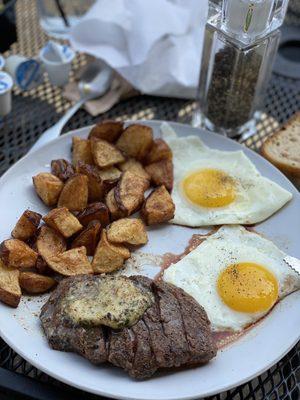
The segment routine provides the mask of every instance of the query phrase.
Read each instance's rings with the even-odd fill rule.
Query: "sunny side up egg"
[[[222,227],[215,233],[210,236],[194,250],[178,262],[165,270],[163,279],[181,288],[195,298],[197,302],[203,306],[207,313],[214,331],[240,331],[256,321],[269,312],[276,302],[296,290],[300,289],[300,278],[297,273],[287,266],[283,260],[285,254],[270,241],[258,234],[250,231],[241,226],[228,225]]]
[[[222,151],[209,148],[196,136],[178,137],[172,128],[164,123],[161,127],[163,139],[167,142],[173,152],[174,184],[172,192],[172,198],[175,205],[175,215],[171,223],[193,227],[228,224],[253,224],[264,220],[281,208],[292,198],[292,194],[267,178],[262,177],[254,165],[245,155],[242,151]]]

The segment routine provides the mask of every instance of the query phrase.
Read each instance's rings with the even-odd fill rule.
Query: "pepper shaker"
[[[289,0],[210,0],[208,17],[206,25],[199,84],[197,97],[198,103],[198,108],[195,115],[197,124],[207,129],[232,137],[254,132],[256,120],[259,116],[267,85],[271,74],[273,62],[277,51],[280,37],[279,28],[283,21]]]

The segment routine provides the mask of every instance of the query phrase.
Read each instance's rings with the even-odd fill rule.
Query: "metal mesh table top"
[[[43,131],[55,123],[64,112],[70,107],[70,103],[63,98],[61,90],[52,87],[47,79],[44,84],[28,92],[21,93],[18,89],[14,89],[13,104],[13,111],[0,122],[0,174],[4,173],[8,168],[24,155]],[[139,96],[122,102],[98,118],[93,118],[83,110],[79,110],[64,128],[64,132],[91,124],[100,119],[115,119],[122,120],[153,119],[170,120],[185,123],[191,122],[193,112],[196,106],[194,100],[184,100],[169,98],[160,98],[148,96]],[[233,399],[237,400],[280,399],[290,399],[295,400],[300,398],[300,341],[282,360],[260,376],[250,382],[232,390],[212,397],[213,400]],[[9,371],[16,373],[15,377],[29,377],[35,381],[30,387],[23,381],[14,380],[15,392],[24,393],[20,398],[24,398],[25,394],[32,398],[41,399],[67,398],[78,399],[93,399],[100,398],[69,387],[49,377],[32,366],[0,340],[0,398],[4,398],[1,394],[7,391],[9,400],[13,398],[12,391],[7,379],[2,378]],[[273,132],[300,108],[300,81],[285,78],[274,74],[268,88],[263,115],[257,126],[257,134],[249,139],[244,143],[253,149],[258,151],[265,137]],[[16,5],[18,40],[12,47],[9,53],[19,53],[29,56],[36,55],[47,39],[38,24],[36,5],[34,0],[19,1]],[[74,63],[73,72],[86,63],[85,55],[79,54]]]

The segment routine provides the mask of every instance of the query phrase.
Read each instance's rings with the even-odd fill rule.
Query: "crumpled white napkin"
[[[208,7],[207,0],[98,0],[85,16],[72,30],[70,40],[74,49],[102,59],[119,73],[137,89],[143,93],[155,95],[185,98],[191,98],[195,97],[198,82],[204,30]]]

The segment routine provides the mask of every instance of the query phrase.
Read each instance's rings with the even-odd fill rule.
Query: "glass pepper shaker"
[[[261,107],[268,81],[271,75],[272,65],[277,51],[280,35],[279,28],[283,21],[289,0],[210,0],[208,17],[206,25],[199,84],[197,99],[198,105],[194,120],[195,124],[230,137],[251,133],[255,130],[255,122],[259,116]]]

